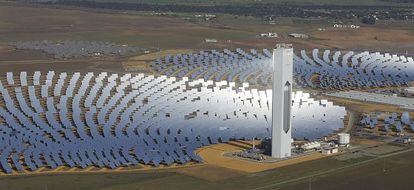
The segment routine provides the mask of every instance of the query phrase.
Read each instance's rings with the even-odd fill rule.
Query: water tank
[[[349,144],[350,140],[350,134],[346,133],[339,133],[338,136],[338,141],[340,145],[345,145]]]

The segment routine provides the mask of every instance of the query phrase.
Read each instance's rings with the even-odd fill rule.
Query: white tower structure
[[[291,157],[291,141],[292,143],[291,134],[291,122],[292,118],[291,113],[292,99],[291,95],[292,91],[292,83],[293,61],[293,49],[291,44],[277,44],[273,52],[273,72],[272,113],[272,157],[279,158]]]

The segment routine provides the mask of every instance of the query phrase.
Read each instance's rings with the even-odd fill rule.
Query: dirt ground
[[[182,54],[189,53],[193,52],[193,50],[185,49],[173,49],[169,50],[163,50],[156,52],[151,53],[142,55],[134,56],[122,62],[123,67],[125,71],[130,72],[138,72],[145,73],[158,74],[153,72],[149,67],[150,63],[158,58],[162,58],[168,55]]]
[[[368,146],[372,146],[384,144],[384,142],[383,142],[372,140],[367,139],[363,138],[353,137],[351,142],[359,145]]]
[[[373,51],[397,53],[398,52],[403,53],[407,52],[413,54],[414,42],[414,32],[408,29],[395,28],[395,29],[387,27],[384,23],[376,27],[362,27],[359,29],[343,29],[329,28],[324,31],[314,33],[313,37],[320,39],[315,41],[338,49],[361,50],[369,50]]]
[[[287,160],[280,161],[271,163],[261,163],[243,160],[229,157],[223,154],[238,151],[245,149],[246,147],[243,148],[236,144],[230,143],[222,143],[219,144],[203,147],[196,151],[199,156],[203,159],[203,161],[206,165],[210,165],[215,166],[227,168],[234,170],[250,173],[255,173],[278,168],[308,161],[323,158],[324,156],[319,153],[314,153],[304,156]]]
[[[363,102],[351,100],[339,98],[327,96],[322,96],[318,98],[320,98],[329,99],[327,100],[332,101],[337,105],[345,106],[346,104],[347,109],[350,109],[356,111],[360,113],[365,113],[381,111],[390,112],[398,112],[396,113],[402,112],[402,110],[398,108],[400,107],[390,105],[382,104],[377,104],[365,102]]]

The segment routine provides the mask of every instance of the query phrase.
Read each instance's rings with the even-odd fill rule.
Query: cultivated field
[[[145,12],[127,12],[64,8],[57,8],[50,6],[43,7],[2,2],[0,6],[0,67],[0,72],[24,70],[58,70],[75,71],[86,70],[125,71],[124,65],[120,63],[129,59],[128,57],[118,58],[107,57],[82,60],[54,60],[52,56],[36,51],[15,51],[8,44],[15,41],[38,40],[79,40],[113,42],[119,44],[127,44],[147,48],[158,48],[165,50],[185,49],[190,50],[235,48],[256,49],[266,48],[271,49],[275,43],[284,42],[293,43],[296,50],[318,48],[324,49],[355,50],[388,51],[402,54],[414,52],[413,42],[414,38],[414,23],[403,23],[399,22],[381,23],[374,26],[362,25],[360,29],[334,29],[332,21],[324,20],[309,20],[293,18],[283,18],[277,19],[274,25],[270,25],[259,18],[219,14],[216,22],[196,22],[192,20],[193,14],[173,14],[165,16],[160,16]],[[294,39],[286,36],[293,32],[305,33],[310,35],[310,39]],[[280,38],[259,38],[255,36],[264,32],[277,32]],[[205,38],[212,38],[217,39],[218,43],[204,43]],[[129,62],[128,66],[134,67],[134,63]]]

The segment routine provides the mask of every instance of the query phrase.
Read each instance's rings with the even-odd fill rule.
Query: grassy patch
[[[353,164],[368,160],[372,159],[375,157],[367,156],[363,156],[356,158],[352,158],[342,161],[349,164]]]

